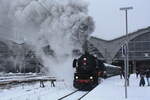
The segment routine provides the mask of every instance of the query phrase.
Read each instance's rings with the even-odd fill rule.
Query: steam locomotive
[[[79,59],[74,59],[73,62],[73,66],[76,70],[76,72],[74,74],[73,86],[78,89],[81,90],[90,90],[97,86],[99,82],[98,83],[98,78],[100,77],[104,77],[105,75],[105,67],[102,61],[98,59],[92,55],[87,52],[85,52],[85,53],[78,58]]]

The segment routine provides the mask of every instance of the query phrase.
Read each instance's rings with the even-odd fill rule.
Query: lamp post
[[[134,8],[132,7],[122,7],[124,8],[120,8],[120,10],[125,11],[125,15],[126,29],[126,48],[125,52],[126,50],[125,63],[124,71],[125,73],[125,97],[127,100],[127,87],[129,84],[129,76],[128,78],[129,72],[129,51],[128,53],[129,49],[128,44],[129,40],[128,35],[128,10],[130,10]]]

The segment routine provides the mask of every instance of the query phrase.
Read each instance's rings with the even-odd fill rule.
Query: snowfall
[[[150,87],[147,86],[147,84],[143,87],[139,87],[139,78],[135,78],[137,77],[133,74],[130,78],[130,85],[128,88],[128,92],[127,99],[125,99],[125,96],[124,79],[120,79],[120,76],[116,76],[103,80],[102,80],[101,84],[100,84],[85,96],[82,100],[149,100],[150,96],[149,94],[150,92]],[[41,88],[39,83],[31,84],[25,84],[17,85],[12,88],[2,89],[0,89],[0,100],[57,100],[65,95],[77,90],[71,86],[69,86],[62,80],[60,80],[55,82],[56,87],[51,87],[51,83],[50,82],[46,82],[45,85],[47,87]],[[76,100],[81,96],[87,92],[85,91],[79,91],[79,92],[74,94],[69,97],[68,97],[63,100]]]

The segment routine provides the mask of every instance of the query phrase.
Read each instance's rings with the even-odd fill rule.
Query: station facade
[[[128,48],[129,60],[129,67],[131,71],[135,71],[137,69],[145,69],[150,68],[150,27],[146,27],[148,28],[141,29],[135,32],[131,33],[128,34],[128,44],[129,50]],[[126,36],[124,36],[111,40],[107,41],[107,40],[100,39],[95,37],[91,37],[91,39],[89,41],[90,45],[91,44],[98,49],[99,53],[100,53],[98,57],[108,63],[117,65],[123,67],[124,65],[124,58],[122,50],[122,47],[125,45],[126,41]]]

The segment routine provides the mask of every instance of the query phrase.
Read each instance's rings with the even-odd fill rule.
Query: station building
[[[130,71],[136,71],[136,69],[145,69],[150,68],[150,27],[146,27],[148,28],[141,29],[134,32],[128,34],[128,44],[129,64]],[[124,64],[124,60],[123,51],[122,47],[126,44],[126,36],[124,36],[111,40],[104,40],[99,38],[93,37],[90,38],[89,43],[91,46],[95,47],[98,51],[98,57],[102,60],[103,60],[108,63],[117,65],[122,67],[123,69]]]

